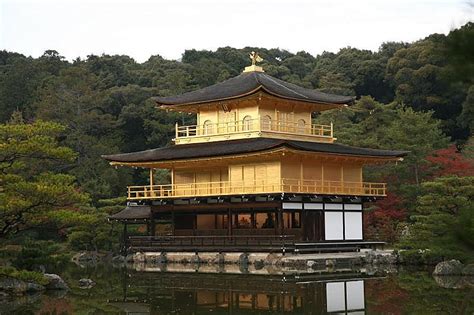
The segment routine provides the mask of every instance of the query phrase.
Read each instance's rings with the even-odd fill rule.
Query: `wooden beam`
[[[151,188],[154,184],[153,181],[153,168],[150,168],[149,173],[149,182]]]

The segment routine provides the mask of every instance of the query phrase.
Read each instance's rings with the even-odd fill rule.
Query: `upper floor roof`
[[[197,90],[175,96],[163,97],[154,97],[153,99],[164,108],[169,108],[223,101],[235,99],[250,95],[262,91],[279,98],[308,103],[327,104],[329,109],[336,105],[352,104],[354,98],[349,96],[343,96],[325,93],[314,90],[301,87],[296,85],[273,77],[263,72],[255,71],[250,72],[245,72],[237,76],[222,82]]]

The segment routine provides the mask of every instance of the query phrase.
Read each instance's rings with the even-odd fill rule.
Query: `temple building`
[[[313,125],[313,115],[323,111],[352,105],[352,97],[328,94],[300,87],[268,75],[256,64],[254,54],[253,63],[238,76],[202,89],[171,97],[154,97],[159,109],[196,114],[196,125],[175,127],[174,145],[145,151],[103,156],[111,165],[150,169],[148,185],[128,187],[128,204],[125,209],[109,218],[124,223],[125,230],[129,224],[142,224],[147,227],[145,236],[125,235],[128,250],[251,251],[302,251],[309,248],[359,247],[364,245],[363,224],[363,203],[386,196],[386,183],[365,182],[363,178],[363,166],[400,161],[408,152],[353,147],[336,143],[332,125]],[[164,184],[155,184],[153,174],[156,169],[169,170],[171,182]]]

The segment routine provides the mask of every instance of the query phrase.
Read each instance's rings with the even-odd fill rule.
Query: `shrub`
[[[454,258],[462,260],[466,259],[465,255],[461,252],[443,249],[427,249],[423,250],[419,249],[410,249],[406,250],[401,250],[398,252],[400,259],[400,263],[407,265],[434,265],[442,261],[452,259]]]
[[[48,279],[41,273],[33,271],[22,270],[18,270],[13,267],[0,267],[0,275],[4,275],[8,276],[27,282],[33,282],[41,285],[45,285],[48,283]]]
[[[69,257],[65,254],[61,253],[62,249],[61,246],[51,241],[31,241],[26,241],[26,242],[17,256],[12,262],[15,267],[19,269],[36,270],[39,266],[50,267],[57,267],[63,265],[69,261]]]

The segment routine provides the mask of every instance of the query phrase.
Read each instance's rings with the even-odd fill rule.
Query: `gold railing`
[[[333,127],[332,123],[329,125],[307,124],[303,124],[296,122],[292,122],[271,120],[267,120],[262,118],[263,119],[253,119],[236,121],[221,123],[214,123],[186,126],[178,126],[176,123],[175,131],[176,135],[176,139],[222,135],[227,135],[239,133],[244,133],[256,131],[283,133],[329,138],[333,138]]]
[[[299,193],[337,195],[376,196],[386,196],[386,183],[352,182],[330,181],[312,180],[283,179],[279,182],[275,182],[263,180],[232,182],[226,181],[168,185],[128,186],[128,200],[150,199],[198,197],[230,195],[270,193]]]

